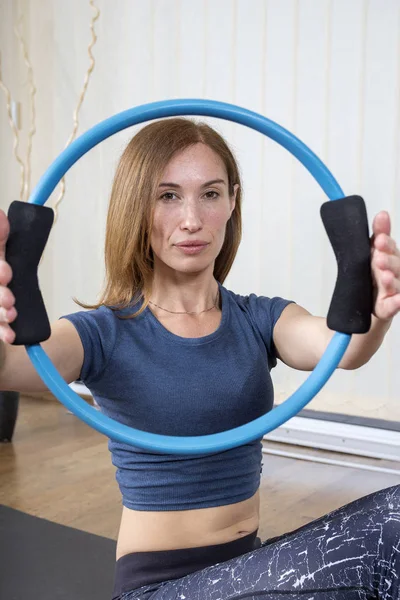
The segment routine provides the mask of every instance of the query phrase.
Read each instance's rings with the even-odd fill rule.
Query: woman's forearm
[[[381,345],[390,326],[392,321],[391,319],[386,320],[378,319],[373,315],[370,331],[364,334],[355,334],[353,335],[348,348],[342,360],[339,365],[340,368],[347,369],[355,369],[360,367],[367,363],[370,359],[377,351]]]

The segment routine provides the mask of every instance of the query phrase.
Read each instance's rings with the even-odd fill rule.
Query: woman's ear
[[[234,184],[233,189],[233,193],[230,197],[231,211],[231,215],[236,205],[236,199],[239,188],[239,184]]]

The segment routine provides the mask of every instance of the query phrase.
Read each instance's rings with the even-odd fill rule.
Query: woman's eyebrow
[[[227,185],[227,182],[223,179],[214,179],[202,184],[202,187],[207,187],[211,185],[216,184],[218,183]],[[159,184],[159,187],[171,187],[180,189],[181,187],[179,184],[171,182],[163,182]]]

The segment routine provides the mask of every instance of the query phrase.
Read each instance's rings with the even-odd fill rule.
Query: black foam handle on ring
[[[347,334],[362,333],[369,331],[371,324],[371,316],[373,309],[373,286],[371,268],[371,249],[368,228],[368,221],[366,208],[364,200],[359,196],[349,196],[344,198],[324,203],[321,207],[321,216],[336,257],[338,268],[338,275],[327,318],[327,324],[330,329]]]
[[[39,262],[47,241],[53,222],[54,214],[51,208],[19,201],[11,202],[8,213],[8,217],[10,224],[10,232],[6,246],[6,260],[11,266],[13,273],[12,279],[9,286],[15,297],[18,316],[14,322],[10,324],[16,335],[14,345],[33,344],[44,341],[50,337],[51,331],[50,324],[38,282],[38,270]]]

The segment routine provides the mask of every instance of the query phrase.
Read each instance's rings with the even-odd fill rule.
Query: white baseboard
[[[355,425],[346,424],[329,421],[313,419],[302,417],[294,417],[285,424],[265,436],[266,440],[339,452],[369,457],[396,461],[400,461],[400,432]]]
[[[400,432],[355,425],[346,424],[330,421],[300,417],[292,417],[287,423],[266,435],[264,439],[288,444],[333,451],[355,455],[396,461],[400,461]],[[83,396],[91,396],[91,393],[84,384],[75,382],[69,385],[75,392]]]

